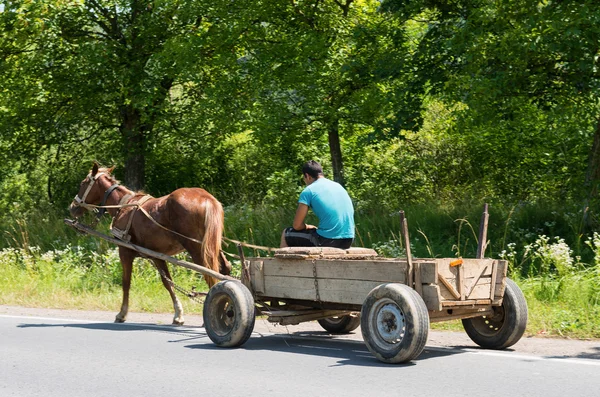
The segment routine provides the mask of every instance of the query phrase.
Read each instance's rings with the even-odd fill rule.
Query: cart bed
[[[373,250],[359,249],[340,250],[333,248],[302,248],[277,249],[275,257],[263,258],[248,258],[251,286],[256,299],[272,299],[313,301],[322,304],[332,303],[360,307],[370,291],[383,283],[398,283],[411,286],[422,296],[429,312],[440,311],[454,307],[474,307],[482,305],[501,306],[505,286],[506,270],[506,261],[489,259],[463,259],[461,264],[457,266],[449,265],[454,259],[449,258],[433,259],[414,259],[411,267],[406,259],[392,259],[378,258]]]

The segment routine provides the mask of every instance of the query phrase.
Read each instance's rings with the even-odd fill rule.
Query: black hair
[[[303,165],[302,170],[302,175],[307,174],[316,179],[320,176],[318,175],[323,175],[323,173],[322,166],[317,162],[313,160],[310,160]]]

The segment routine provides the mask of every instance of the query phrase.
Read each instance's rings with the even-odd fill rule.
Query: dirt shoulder
[[[600,340],[579,340],[533,337],[525,337],[508,350],[521,354],[560,358],[575,358],[600,360]],[[16,306],[0,305],[0,315],[65,319],[95,322],[113,322],[116,312],[31,308]],[[255,332],[262,334],[287,334],[291,336],[322,336],[328,334],[315,322],[302,323],[296,326],[283,326],[275,325],[258,318],[255,327]],[[478,348],[464,332],[430,331],[427,346],[445,348]],[[172,315],[160,313],[129,313],[128,323],[171,325]],[[202,316],[197,315],[186,315],[186,327],[199,327],[203,326]],[[363,340],[359,329],[353,334],[335,337],[356,340]]]

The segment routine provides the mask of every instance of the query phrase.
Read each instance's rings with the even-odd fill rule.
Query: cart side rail
[[[429,311],[439,311],[454,307],[464,308],[482,305],[500,305],[504,293],[507,261],[488,259],[463,259],[461,266],[451,266],[452,258],[414,259],[412,268],[405,259],[387,259],[381,258],[365,260],[322,259],[248,258],[251,282],[249,286],[257,298],[265,297],[361,305],[370,291],[379,285],[386,283],[398,283],[407,285],[415,280],[412,286],[422,297]]]

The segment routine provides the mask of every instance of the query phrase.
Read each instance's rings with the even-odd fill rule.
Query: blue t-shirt
[[[352,202],[346,190],[338,183],[322,177],[316,180],[305,188],[300,195],[298,202],[306,205],[310,207],[318,218],[319,222],[317,233],[324,238],[338,239],[349,238],[354,238],[354,211]]]

